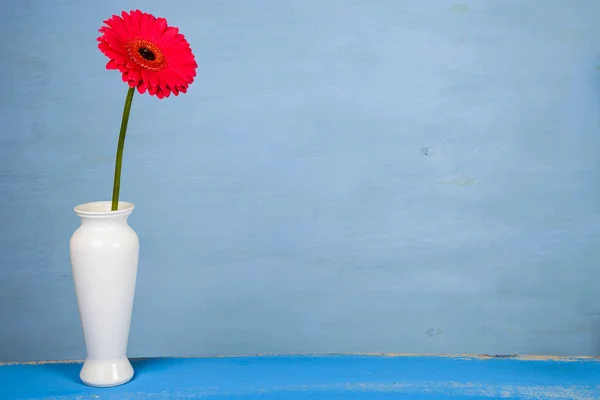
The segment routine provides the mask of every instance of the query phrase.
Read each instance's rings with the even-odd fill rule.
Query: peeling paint
[[[469,8],[467,4],[456,4],[452,7],[452,11],[459,14],[463,14],[468,12],[469,10]]]
[[[589,361],[600,362],[600,356],[563,356],[541,355],[500,355],[478,354],[432,354],[410,353],[338,353],[308,354],[267,354],[245,355],[232,355],[197,357],[176,357],[154,358],[129,358],[133,362],[137,361],[160,360],[195,360],[249,358],[255,357],[260,358],[285,358],[290,357],[294,358],[337,357],[377,357],[398,358],[402,357],[445,358],[467,360],[471,359],[476,360],[507,359],[525,361],[544,361],[567,362]],[[12,362],[0,362],[0,366],[31,365],[60,364],[81,364],[85,360],[50,360],[46,361]]]
[[[458,175],[460,176],[452,177],[441,182],[445,184],[457,186],[471,186],[477,183],[477,179],[473,177],[466,175]]]
[[[581,400],[595,400],[598,392],[592,389],[574,387],[530,385],[502,385],[452,382],[423,382],[421,383],[350,383],[338,384],[283,386],[258,388],[251,390],[231,390],[215,388],[197,388],[186,390],[166,390],[156,393],[149,393],[144,391],[128,392],[117,395],[98,396],[94,395],[85,396],[73,395],[36,398],[36,400],[69,400],[108,399],[134,400],[150,399],[154,400],[195,399],[206,397],[245,397],[254,398],[258,395],[266,396],[275,394],[281,396],[304,393],[308,396],[338,393],[345,393],[349,395],[359,393],[381,394],[390,393],[409,395],[424,394],[431,396],[436,395],[446,397],[454,396],[488,398],[505,398],[527,400],[560,399]]]

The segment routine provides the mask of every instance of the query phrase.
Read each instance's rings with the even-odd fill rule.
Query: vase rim
[[[111,217],[122,216],[131,214],[134,208],[134,203],[119,201],[117,210],[111,211],[112,201],[98,201],[96,202],[91,202],[78,205],[73,208],[76,214],[81,217]]]

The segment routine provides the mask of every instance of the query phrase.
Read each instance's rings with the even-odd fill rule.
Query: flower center
[[[159,71],[165,68],[166,64],[166,60],[163,53],[157,45],[150,41],[142,39],[132,39],[125,45],[130,59],[143,68],[152,71]]]
[[[145,59],[149,61],[154,61],[156,58],[155,54],[149,49],[144,47],[142,47],[138,49],[139,54]]]

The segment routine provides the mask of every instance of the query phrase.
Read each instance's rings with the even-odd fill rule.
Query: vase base
[[[96,387],[110,387],[122,385],[130,381],[134,374],[131,364],[127,358],[107,361],[89,360],[85,361],[80,374],[80,378],[86,385]]]

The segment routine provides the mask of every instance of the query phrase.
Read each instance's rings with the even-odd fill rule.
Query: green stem
[[[118,206],[120,187],[121,169],[126,133],[130,111],[135,88],[129,88],[126,98],[123,114],[119,137],[116,160],[113,189],[111,212],[118,210]]]

